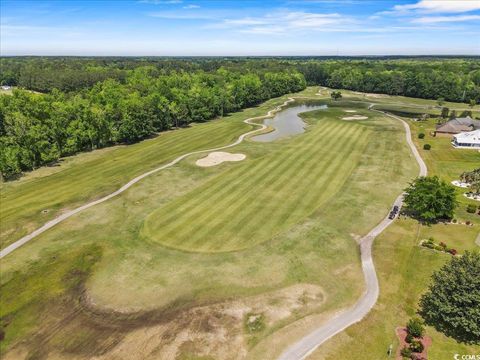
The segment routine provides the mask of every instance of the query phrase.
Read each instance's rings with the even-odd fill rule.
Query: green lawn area
[[[261,294],[295,284],[317,284],[326,293],[326,302],[315,312],[332,311],[351,305],[363,292],[363,280],[355,238],[366,233],[385,216],[392,202],[418,170],[405,142],[403,126],[397,121],[358,107],[357,112],[369,116],[369,120],[350,122],[340,120],[345,114],[341,100],[329,109],[303,114],[309,125],[307,133],[273,143],[246,142],[228,151],[246,153],[247,159],[239,163],[227,163],[211,168],[198,168],[194,161],[202,155],[191,157],[171,168],[146,178],[119,196],[68,219],[2,260],[0,292],[9,292],[9,305],[3,314],[8,320],[3,348],[9,348],[18,341],[31,350],[40,347],[46,350],[87,352],[91,356],[110,348],[129,328],[118,329],[126,314],[117,319],[83,311],[77,300],[78,287],[71,286],[71,281],[83,289],[96,306],[135,314],[134,319],[144,316],[155,319],[167,312],[254,294]],[[34,189],[31,181],[43,182],[62,173],[79,174],[85,165],[80,158],[64,169],[47,176],[32,176],[18,182],[16,186]],[[238,122],[258,112],[262,113],[284,99],[278,99],[235,116],[231,122]],[[73,258],[86,256],[95,261],[88,269],[78,268]],[[274,331],[281,325],[274,325],[255,335],[257,343]],[[34,296],[25,290],[25,284],[37,283],[42,289]],[[307,314],[298,311],[282,322],[282,327]],[[101,251],[101,259],[84,253],[93,245]],[[206,125],[224,129],[223,120]],[[122,161],[111,167],[122,174]],[[124,167],[131,166],[129,156],[125,155]],[[30,337],[31,332],[42,333],[43,337]],[[226,129],[228,136],[236,137],[235,131]],[[175,235],[166,240],[157,234]],[[142,150],[138,149],[137,159],[143,159]],[[166,215],[171,220],[160,226]],[[46,275],[40,282],[39,277],[44,271]],[[106,151],[128,151],[121,148]],[[350,108],[356,104],[342,103]]]
[[[444,242],[450,247],[456,248],[461,253],[467,250],[478,250],[479,246],[474,242],[480,234],[480,216],[466,212],[467,203],[479,204],[462,196],[462,189],[458,189],[458,200],[460,204],[456,212],[457,219],[462,222],[471,221],[475,226],[438,224],[430,226],[422,226],[412,219],[401,219],[397,221],[375,240],[373,255],[379,278],[381,291],[379,300],[370,314],[362,321],[332,339],[311,355],[308,359],[336,359],[340,358],[359,359],[388,359],[387,352],[389,345],[393,344],[395,349],[398,345],[394,331],[396,327],[405,325],[406,321],[417,312],[420,295],[426,291],[433,271],[437,269],[449,259],[450,255],[434,252],[419,246],[420,240],[433,237],[437,243]],[[437,175],[447,181],[458,179],[461,172],[480,167],[480,152],[473,150],[454,149],[450,143],[450,137],[433,137],[431,133],[435,127],[435,119],[430,119],[424,122],[409,121],[414,141],[427,165],[430,175]],[[458,343],[454,339],[448,338],[431,327],[427,327],[427,335],[432,337],[433,344],[429,351],[429,359],[447,360],[452,359],[454,354],[479,354],[480,346],[470,346]],[[431,151],[423,150],[424,142],[432,145]],[[419,132],[425,133],[426,137],[422,140],[418,139]]]

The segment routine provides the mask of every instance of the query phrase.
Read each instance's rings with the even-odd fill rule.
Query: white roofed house
[[[457,148],[468,148],[479,149],[480,151],[480,129],[476,130],[467,132],[462,132],[453,136],[452,141],[452,145]]]

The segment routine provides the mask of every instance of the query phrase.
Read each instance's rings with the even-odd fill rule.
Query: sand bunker
[[[247,158],[245,154],[238,153],[234,154],[226,152],[210,152],[207,156],[196,161],[196,165],[202,167],[208,167],[215,166],[227,161],[241,161]]]
[[[344,117],[341,119],[346,120],[365,120],[369,118],[367,116],[355,115],[354,116]]]
[[[355,113],[358,111],[354,110],[344,110],[345,112],[350,113]]]

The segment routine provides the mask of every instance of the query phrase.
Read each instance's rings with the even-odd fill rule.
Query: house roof
[[[476,130],[467,132],[464,132],[454,135],[454,137],[458,143],[467,144],[465,143],[474,144],[480,144],[480,129]]]
[[[451,133],[457,133],[469,131],[476,129],[480,129],[480,120],[475,120],[469,117],[463,118],[456,118],[449,121],[437,127],[436,131],[442,133],[440,132]]]

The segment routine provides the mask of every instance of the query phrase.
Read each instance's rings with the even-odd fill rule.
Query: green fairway
[[[274,153],[238,166],[233,170],[206,183],[195,191],[160,208],[146,218],[143,235],[169,247],[190,251],[231,251],[250,247],[267,240],[301,220],[320,206],[329,198],[337,193],[350,173],[357,165],[372,132],[367,126],[358,123],[350,124],[342,120],[322,119],[299,141],[287,143]]]

